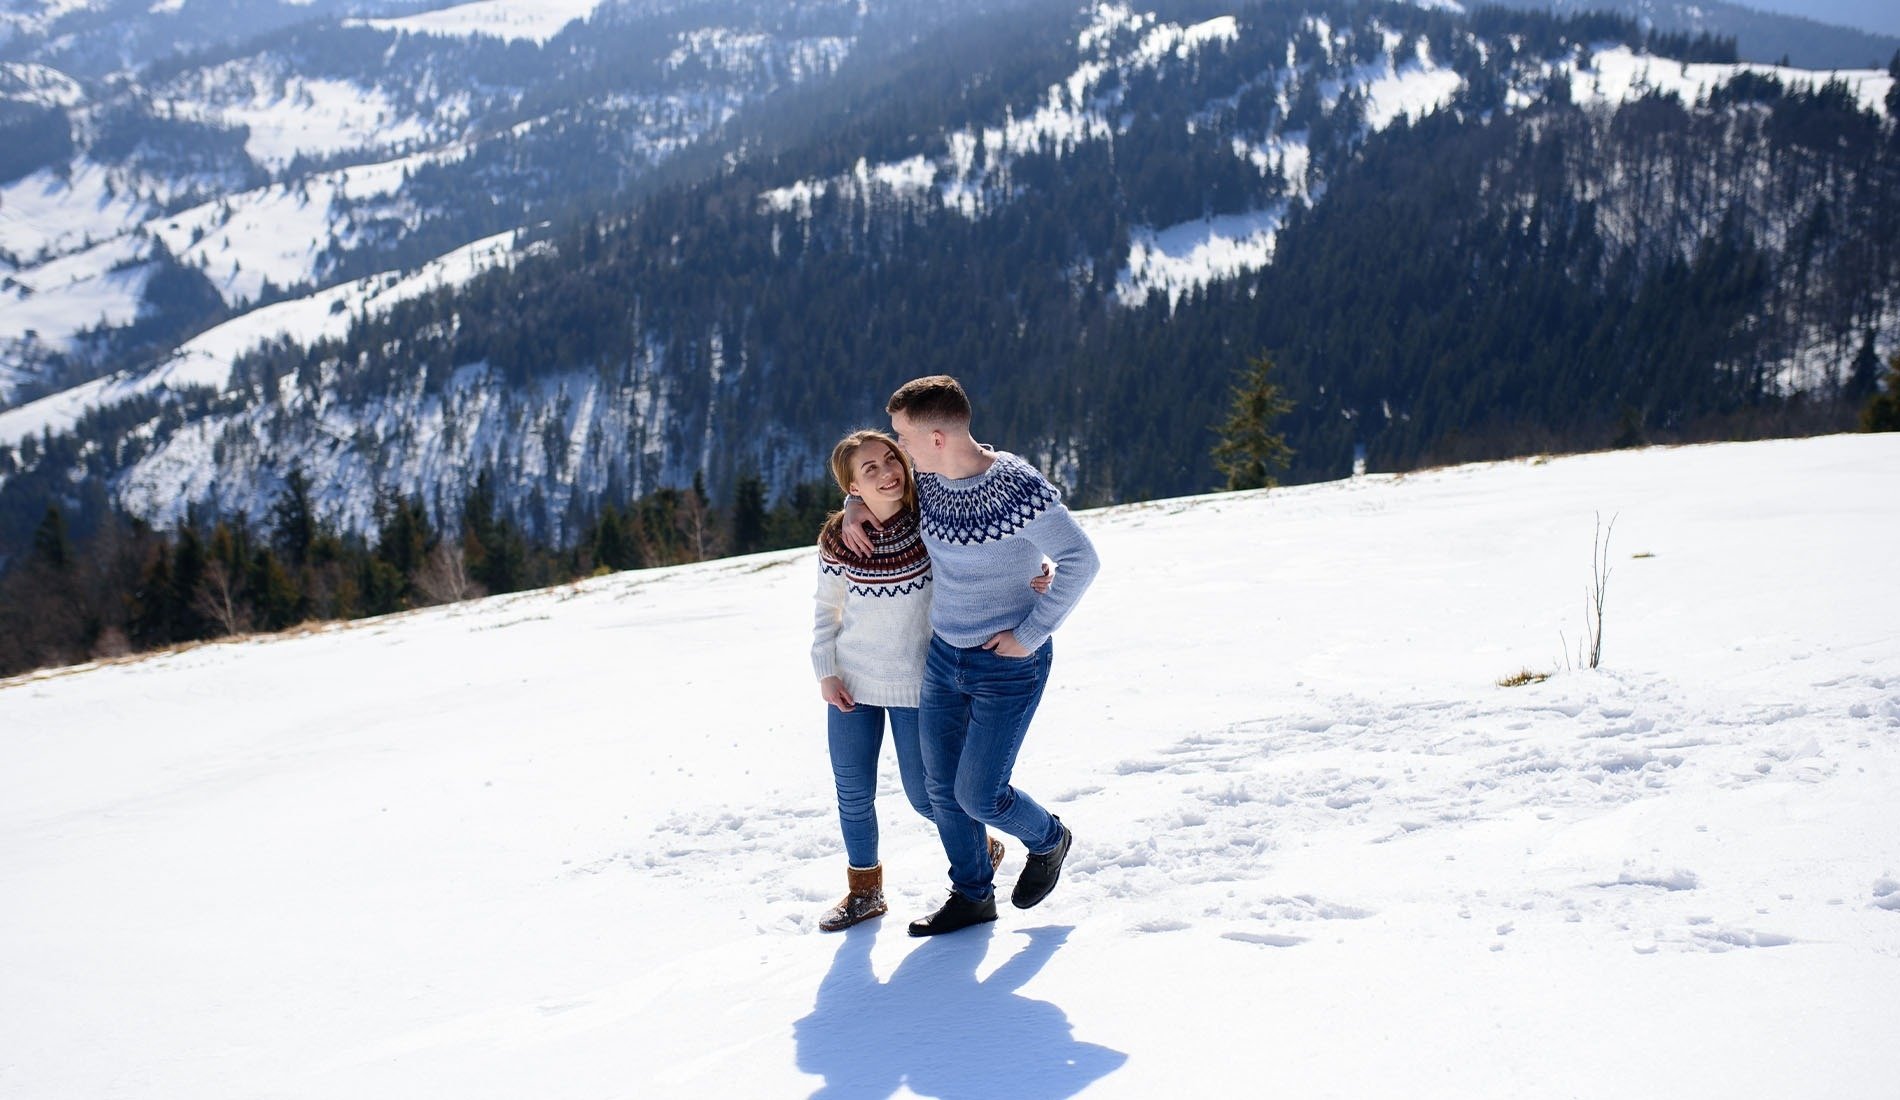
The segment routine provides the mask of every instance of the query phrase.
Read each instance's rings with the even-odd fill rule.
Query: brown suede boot
[[[848,867],[848,894],[819,920],[819,929],[828,932],[839,931],[886,913],[887,907],[882,892],[882,869],[880,863],[870,868]]]

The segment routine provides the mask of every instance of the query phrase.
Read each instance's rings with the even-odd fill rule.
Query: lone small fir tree
[[[1273,430],[1277,419],[1295,406],[1291,400],[1282,397],[1277,383],[1270,377],[1274,367],[1271,357],[1263,353],[1251,359],[1232,392],[1228,415],[1217,429],[1220,439],[1212,451],[1215,466],[1226,478],[1226,488],[1235,491],[1276,486],[1275,472],[1286,468],[1294,454],[1282,433]]]
[[[1861,426],[1864,431],[1875,432],[1900,431],[1900,354],[1896,354],[1889,359],[1888,370],[1884,390],[1874,395],[1862,409]]]

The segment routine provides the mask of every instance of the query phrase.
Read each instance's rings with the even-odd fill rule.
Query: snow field
[[[553,38],[572,21],[588,18],[602,0],[477,0],[408,16],[350,21],[385,30],[456,37],[481,35],[509,40],[525,40],[539,44]]]
[[[1152,1096],[1160,1093],[1463,1096],[1887,1095],[1884,1043],[1900,978],[1900,654],[1891,625],[1892,583],[1866,554],[1900,536],[1891,484],[1897,437],[1857,436],[1595,455],[1124,506],[1083,515],[1106,569],[1058,638],[1054,677],[1015,774],[1078,834],[1061,886],[1039,909],[939,941],[911,941],[901,926],[942,897],[942,853],[885,774],[881,804],[891,917],[835,937],[813,928],[844,882],[819,709],[806,661],[813,554],[798,550],[634,574],[283,638],[215,646],[0,685],[0,966],[10,977],[0,1089],[6,1095],[577,1096],[677,1088],[733,1094]],[[1558,631],[1577,642],[1595,513],[1614,517],[1603,670],[1564,670]],[[1518,689],[1494,681],[1526,667],[1555,677]],[[1023,857],[1014,840],[998,881],[1012,883]]]
[[[55,346],[86,329],[101,325],[122,327],[136,319],[151,272],[146,244],[128,236],[116,238],[27,270],[13,273],[0,290],[0,339],[30,338]]]

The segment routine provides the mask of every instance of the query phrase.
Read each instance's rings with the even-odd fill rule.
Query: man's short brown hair
[[[887,402],[887,413],[904,413],[910,420],[923,423],[968,425],[972,418],[972,408],[966,393],[955,378],[947,375],[936,375],[914,379],[898,388]]]

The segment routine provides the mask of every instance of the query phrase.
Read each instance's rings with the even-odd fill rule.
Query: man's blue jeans
[[[1004,658],[981,648],[958,648],[933,635],[926,665],[920,708],[920,732],[927,788],[955,889],[976,901],[993,895],[993,872],[988,853],[987,826],[1016,837],[1032,853],[1052,850],[1060,840],[1060,826],[1048,811],[1011,785],[1011,775],[1020,747],[1044,690],[1052,663],[1052,641],[1025,658]]]
[[[875,807],[878,766],[887,714],[904,792],[913,808],[927,820],[935,820],[924,783],[924,767],[919,748],[918,709],[906,707],[885,708],[859,703],[849,713],[827,706],[827,734],[837,793],[841,829],[850,866],[868,868],[878,864],[879,833]]]

